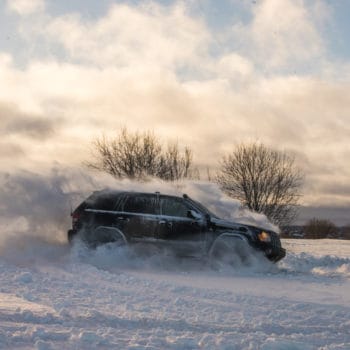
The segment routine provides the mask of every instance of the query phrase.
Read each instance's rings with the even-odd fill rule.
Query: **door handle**
[[[119,221],[123,221],[128,222],[131,220],[127,217],[117,217],[118,222]]]
[[[165,220],[160,220],[159,223],[159,225],[167,226],[167,227],[171,228],[173,224],[171,224],[173,223]]]

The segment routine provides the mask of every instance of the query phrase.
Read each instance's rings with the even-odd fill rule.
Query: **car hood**
[[[211,223],[212,223],[219,227],[224,228],[235,229],[239,230],[243,228],[249,230],[249,226],[242,224],[229,221],[223,219],[215,218],[211,218]]]
[[[245,233],[250,235],[250,236],[255,238],[257,234],[261,232],[262,231],[268,232],[271,234],[279,235],[274,231],[261,227],[257,226],[249,225],[237,222],[234,222],[218,218],[215,218],[211,217],[210,222],[217,227],[221,229],[228,229],[240,231],[241,233]]]

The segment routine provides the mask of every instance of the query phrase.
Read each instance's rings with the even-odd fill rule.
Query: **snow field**
[[[53,244],[34,240],[32,244],[18,249],[17,256],[3,254],[0,258],[0,348],[7,349],[252,349],[272,350],[277,349],[350,349],[350,305],[349,254],[350,242],[297,241],[289,240],[284,242],[290,253],[286,259],[276,266],[257,262],[252,266],[216,271],[200,262],[176,261],[167,264],[166,259],[138,258],[124,251],[98,250],[90,253],[78,245],[70,249],[66,244]],[[325,255],[324,243],[328,246],[329,254]]]

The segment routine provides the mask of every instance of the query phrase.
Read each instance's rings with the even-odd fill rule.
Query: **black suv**
[[[241,255],[248,250],[260,251],[271,261],[276,262],[283,258],[287,252],[281,246],[279,236],[274,232],[256,227],[222,220],[202,205],[185,194],[181,197],[165,195],[158,193],[120,192],[109,189],[95,192],[78,206],[72,214],[72,228],[67,232],[70,243],[76,235],[91,247],[107,243],[126,244],[143,243],[171,250],[180,256],[205,257],[221,258],[236,254]]]

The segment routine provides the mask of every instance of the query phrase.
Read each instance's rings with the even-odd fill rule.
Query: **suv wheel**
[[[118,230],[113,228],[107,227],[97,227],[93,232],[93,238],[94,244],[93,244],[95,247],[103,245],[105,245],[108,247],[118,247],[123,246],[127,243],[123,234]]]
[[[210,250],[209,255],[210,261],[213,267],[219,269],[225,267],[232,266],[230,267],[240,266],[244,264],[247,264],[251,255],[251,249],[248,243],[241,239],[242,238],[226,235],[223,237],[219,237],[213,244]]]

